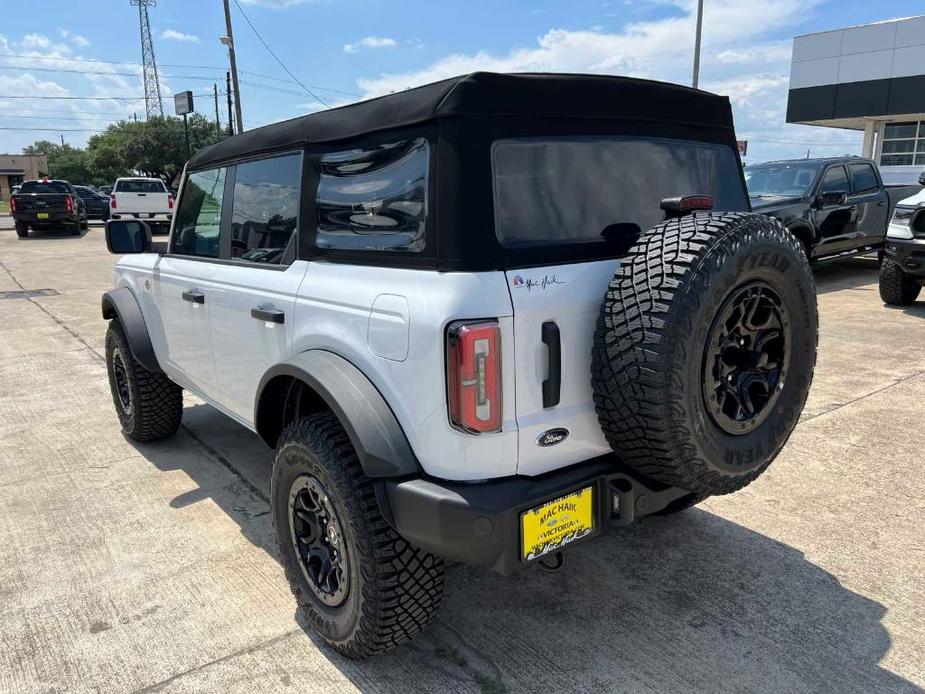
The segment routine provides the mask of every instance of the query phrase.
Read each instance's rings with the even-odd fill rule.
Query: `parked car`
[[[97,192],[107,196],[111,194],[113,186],[105,185],[97,187]]]
[[[888,229],[884,260],[880,268],[879,289],[882,300],[887,304],[900,306],[913,304],[920,293],[925,277],[925,189],[913,196],[900,201],[897,205]]]
[[[753,211],[776,217],[802,242],[808,256],[814,261],[845,257],[880,250],[883,246],[888,221],[895,202],[908,194],[908,187],[885,189],[876,165],[871,161],[856,156],[822,159],[804,159],[772,162],[746,167],[745,174]]]
[[[17,236],[21,238],[27,237],[30,229],[38,230],[63,227],[69,230],[72,235],[79,235],[82,228],[87,228],[87,217],[84,204],[74,187],[68,181],[43,179],[22,182],[19,192],[10,197],[10,209],[14,222]]]
[[[108,374],[116,412],[126,435],[142,442],[171,436],[180,426],[185,388],[252,430],[276,452],[271,484],[271,515],[280,558],[297,601],[321,637],[350,658],[376,655],[416,635],[436,616],[447,558],[508,574],[540,563],[561,566],[561,551],[646,515],[675,513],[709,496],[734,492],[760,476],[781,449],[799,418],[813,376],[818,318],[812,276],[798,240],[775,219],[749,212],[728,98],[675,85],[608,76],[473,74],[248,131],[201,150],[188,162],[169,245],[154,245],[145,221],[125,218],[106,224],[110,251],[137,254],[117,261],[115,288],[103,296]]]
[[[131,177],[132,178],[118,178],[110,196],[110,218],[115,219],[131,218],[144,220],[152,230],[169,231],[171,220],[173,215],[174,197],[168,190],[163,180],[157,178]]]
[[[21,185],[15,185],[11,187],[11,195],[18,193],[21,187]]]
[[[925,186],[925,170],[923,170],[920,174],[918,178],[918,181],[919,185]]]
[[[88,219],[91,218],[105,220],[109,219],[109,214],[110,200],[108,196],[99,193],[86,186],[75,186],[78,195],[83,202],[85,206]]]

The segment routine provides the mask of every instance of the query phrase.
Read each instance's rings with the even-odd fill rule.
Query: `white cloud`
[[[59,33],[61,37],[72,42],[72,43],[81,48],[85,48],[90,45],[90,41],[85,37],[83,35],[72,32],[66,29],[59,29]]]
[[[793,156],[817,145],[814,155],[857,150],[855,135],[841,131],[785,124],[791,40],[765,40],[766,35],[795,30],[823,0],[711,0],[705,8],[701,79],[701,87],[731,97],[738,134],[754,139],[749,148],[750,162],[760,158]],[[374,75],[358,80],[359,88],[368,98],[475,71],[515,72],[536,71],[618,74],[690,84],[693,50],[696,0],[656,0],[678,10],[666,19],[630,22],[617,31],[551,29],[537,38],[534,45],[516,46],[499,53],[485,51],[451,54],[411,72]]]
[[[344,53],[357,53],[363,48],[377,49],[380,48],[393,48],[398,45],[396,40],[391,38],[385,37],[367,36],[354,43],[348,43],[343,46]]]
[[[198,43],[200,40],[198,36],[184,33],[173,29],[166,29],[161,33],[161,38],[165,40],[181,42],[191,42]]]

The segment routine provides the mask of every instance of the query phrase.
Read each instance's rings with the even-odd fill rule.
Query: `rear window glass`
[[[317,215],[317,247],[328,249],[372,250],[418,252],[424,249],[428,178],[429,149],[426,139],[418,138],[359,149],[328,153],[321,157],[316,205]]]
[[[150,180],[123,180],[116,183],[115,192],[138,193],[166,193],[166,187],[162,181]]]
[[[622,233],[629,229],[643,231],[665,218],[659,204],[663,198],[696,194],[712,195],[717,210],[744,211],[748,207],[737,160],[731,147],[663,139],[584,138],[580,139],[510,140],[496,142],[492,151],[496,235],[506,247],[520,247],[599,242],[613,229]]]
[[[28,181],[23,183],[19,192],[25,194],[30,193],[37,193],[41,194],[48,193],[69,193],[67,184],[63,182],[57,182],[51,181],[47,182],[35,181]]]

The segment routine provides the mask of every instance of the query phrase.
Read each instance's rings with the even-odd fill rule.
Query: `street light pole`
[[[697,89],[699,81],[701,45],[703,10],[703,0],[698,0],[698,7],[696,25],[695,44],[693,70],[692,87]]]
[[[224,10],[226,25],[226,36],[221,39],[228,48],[234,98],[235,112],[237,124],[237,134],[241,134],[244,130],[241,103],[233,35],[229,0],[223,0]]]

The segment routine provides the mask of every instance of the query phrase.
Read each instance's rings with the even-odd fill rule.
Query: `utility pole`
[[[704,0],[698,0],[698,6],[696,23],[695,44],[692,85],[694,89],[698,88],[700,67],[701,41],[702,34],[703,6]]]
[[[214,104],[215,112],[215,120],[217,133],[220,134],[221,130],[219,115],[219,105],[218,96],[217,83],[213,83]]]
[[[61,146],[64,147],[65,145],[65,143],[63,133],[59,133],[60,138],[61,142]]]
[[[243,119],[235,52],[229,0],[223,0],[225,18],[226,22],[226,36],[222,38],[222,42],[227,46],[228,50],[234,96],[235,112],[237,123],[237,133],[240,134],[244,131]]]
[[[148,8],[156,5],[156,0],[130,0],[130,5],[139,7],[139,20],[142,52],[143,80],[146,114],[148,121],[153,117],[163,117],[163,107],[160,92],[159,82],[149,17]]]
[[[228,116],[228,132],[229,136],[234,135],[234,121],[232,113],[232,106],[231,77],[229,72],[226,72],[226,92]]]

